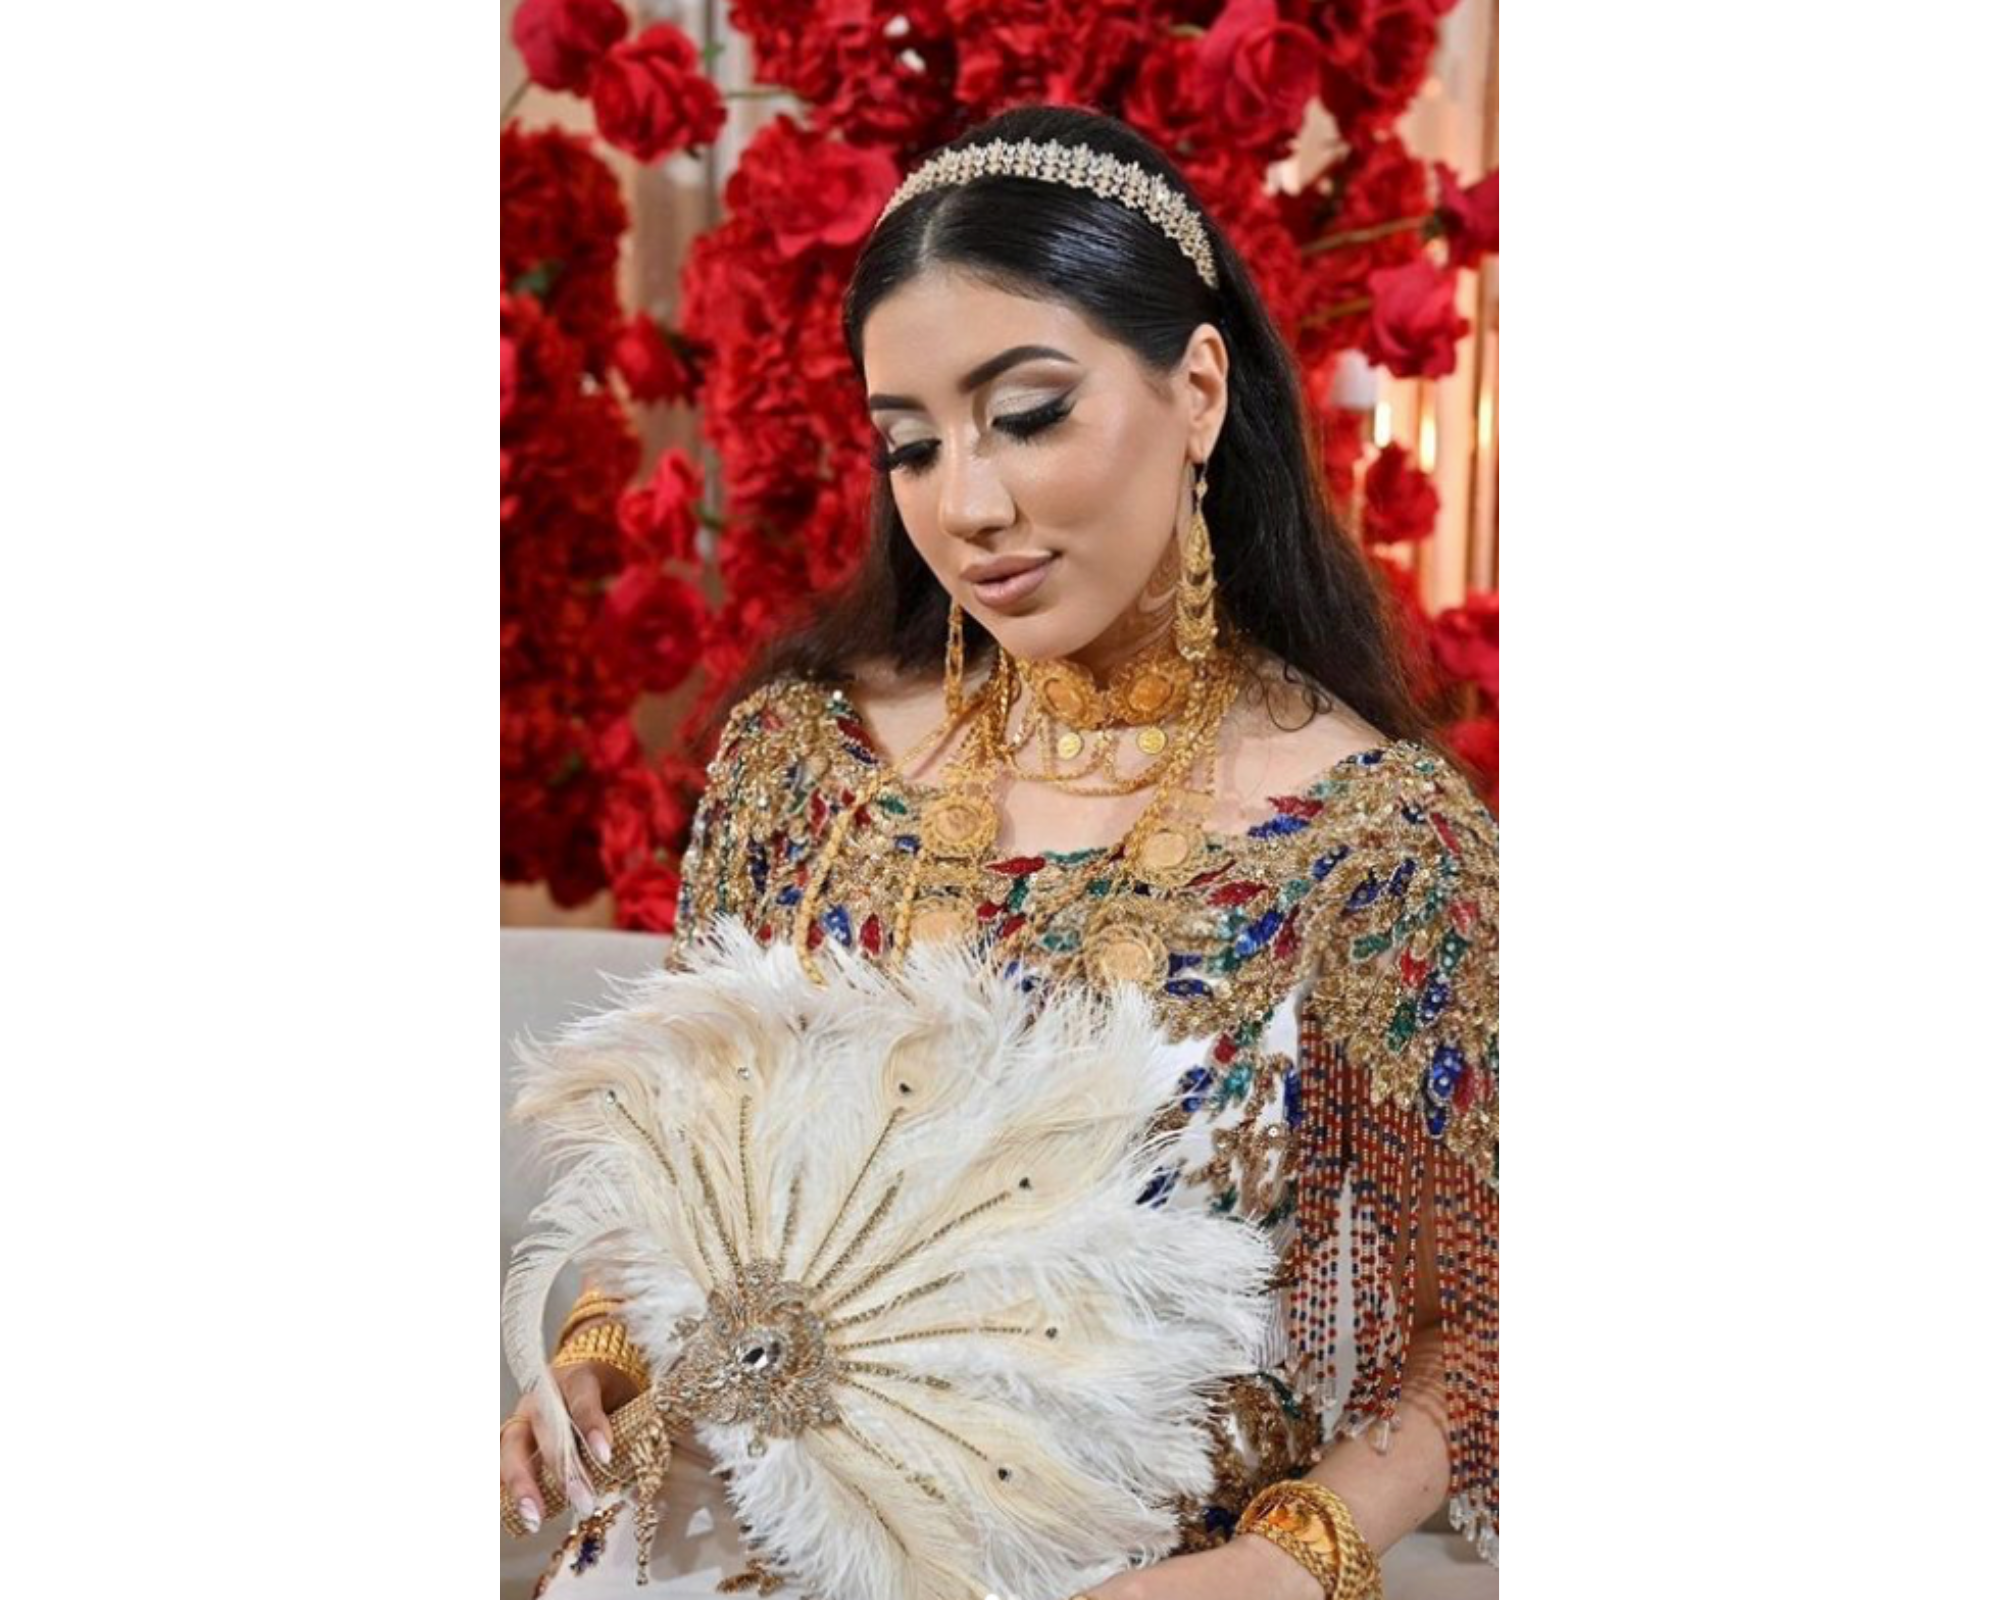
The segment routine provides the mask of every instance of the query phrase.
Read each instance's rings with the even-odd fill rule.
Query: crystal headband
[[[1218,288],[1218,277],[1207,235],[1196,212],[1164,178],[1136,164],[1082,145],[1067,145],[1054,141],[992,141],[936,154],[904,179],[877,219],[875,227],[908,200],[928,191],[988,176],[1016,176],[1061,183],[1111,198],[1148,217],[1188,256],[1209,288]]]

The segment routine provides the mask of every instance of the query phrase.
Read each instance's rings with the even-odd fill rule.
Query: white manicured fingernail
[[[594,1430],[590,1436],[591,1447],[600,1463],[608,1466],[612,1459],[612,1444],[602,1430]]]
[[[517,1504],[522,1519],[531,1532],[538,1531],[541,1524],[541,1516],[534,1502],[524,1496]]]

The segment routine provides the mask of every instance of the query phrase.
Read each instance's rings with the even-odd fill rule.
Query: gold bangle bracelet
[[[623,1324],[614,1320],[607,1320],[585,1328],[564,1343],[550,1361],[551,1371],[588,1363],[604,1364],[632,1379],[642,1391],[651,1385],[650,1366],[640,1348],[631,1341]]]
[[[1305,1479],[1283,1479],[1266,1487],[1251,1500],[1237,1523],[1237,1535],[1253,1533],[1267,1540],[1308,1570],[1321,1585],[1327,1600],[1382,1600],[1382,1580],[1376,1558],[1360,1534],[1344,1501],[1327,1486]]]
[[[589,1488],[600,1499],[619,1492],[631,1481],[634,1471],[634,1447],[651,1425],[655,1413],[649,1397],[642,1393],[609,1416],[614,1457],[609,1465],[600,1464],[586,1448],[577,1454]],[[559,1482],[550,1463],[537,1452],[535,1459],[536,1486],[547,1519],[568,1507],[567,1487]],[[514,1537],[526,1537],[534,1532],[519,1515],[518,1505],[503,1485],[501,1489],[501,1518],[504,1529]]]
[[[556,1342],[558,1347],[566,1342],[579,1324],[605,1315],[615,1315],[624,1302],[599,1290],[589,1290],[578,1297],[567,1314]]]

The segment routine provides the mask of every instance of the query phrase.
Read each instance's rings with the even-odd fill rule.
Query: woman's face
[[[1190,518],[1191,462],[1208,459],[1226,411],[1226,348],[1210,323],[1196,329],[1176,370],[1156,383],[1128,349],[1095,333],[1080,314],[1059,303],[1020,297],[946,269],[916,278],[879,303],[863,329],[862,354],[878,448],[903,525],[944,588],[1014,656],[1032,659],[1092,655],[1131,635],[1143,591],[1170,592],[1179,535]]]

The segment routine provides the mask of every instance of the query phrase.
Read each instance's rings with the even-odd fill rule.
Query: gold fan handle
[[[629,1486],[638,1468],[636,1447],[645,1440],[654,1422],[650,1393],[643,1392],[609,1415],[613,1457],[608,1465],[599,1464],[586,1448],[578,1453],[593,1493],[600,1498]],[[536,1476],[544,1507],[545,1522],[568,1505],[566,1488],[556,1477],[552,1464],[538,1454],[536,1461]],[[502,1524],[509,1534],[525,1538],[530,1532],[504,1487],[501,1491]]]

